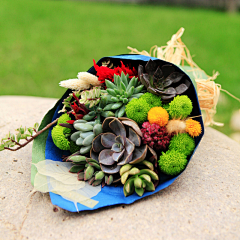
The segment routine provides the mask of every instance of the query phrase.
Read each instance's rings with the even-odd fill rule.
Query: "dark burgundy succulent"
[[[159,125],[155,124],[151,124],[148,122],[144,122],[142,126],[143,127],[141,130],[143,135],[142,136],[143,143],[146,144],[152,148],[157,151],[166,151],[169,145],[169,143],[173,135],[174,134],[168,134],[168,133],[165,126],[161,127]]]
[[[138,75],[141,82],[147,89],[147,91],[157,95],[161,96],[162,101],[166,103],[169,102],[177,95],[183,94],[190,86],[190,82],[187,78],[187,75],[181,72],[176,71],[174,66],[169,63],[160,67],[157,62],[150,59],[145,66],[145,68],[141,65],[139,65],[138,70]]]
[[[141,145],[141,131],[137,124],[133,121],[129,119],[125,118],[118,118],[110,117],[105,119],[102,125],[103,129],[103,133],[100,134],[93,140],[92,147],[90,154],[93,159],[99,161],[101,168],[104,173],[110,174],[114,174],[118,173],[121,167],[126,164],[129,163],[133,164],[138,163],[144,160],[147,154],[148,146],[146,145]]]

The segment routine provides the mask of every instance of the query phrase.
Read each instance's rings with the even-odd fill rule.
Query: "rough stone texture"
[[[93,212],[70,213],[52,205],[48,194],[37,193],[32,196],[28,195],[32,189],[30,182],[31,150],[32,144],[16,152],[4,151],[0,153],[0,181],[1,185],[0,194],[0,239],[152,239],[240,239],[240,173],[240,145],[214,129],[207,128],[205,135],[198,149],[185,172],[169,187],[158,193],[129,205],[122,205],[104,208]],[[30,97],[6,97],[0,97],[0,137],[4,136],[10,129],[15,129],[21,125],[32,126],[37,120],[39,123],[46,111],[54,105],[57,99],[50,99]]]

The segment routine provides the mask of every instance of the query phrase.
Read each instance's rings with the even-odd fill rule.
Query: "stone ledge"
[[[0,151],[0,180],[1,184],[0,195],[0,239],[71,239],[75,238],[82,239],[240,239],[240,206],[239,202],[240,196],[239,186],[240,182],[240,145],[223,134],[211,128],[207,128],[205,135],[200,145],[186,170],[172,185],[156,194],[138,201],[130,205],[122,205],[105,208],[91,212],[72,213],[56,208],[52,205],[48,194],[35,193],[32,197],[28,195],[32,189],[30,182],[31,152],[31,144],[16,152]],[[31,126],[36,122],[40,122],[44,115],[55,103],[57,99],[11,96],[0,96],[0,137],[4,136],[10,129],[14,129],[22,125]]]

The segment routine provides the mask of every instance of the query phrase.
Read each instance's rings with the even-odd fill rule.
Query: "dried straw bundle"
[[[171,40],[167,42],[167,46],[158,47],[157,44],[151,48],[149,54],[146,50],[140,52],[136,49],[129,47],[127,48],[134,54],[140,54],[152,57],[156,57],[182,67],[190,74],[194,76],[197,87],[198,97],[201,110],[204,110],[206,114],[204,121],[204,125],[207,126],[212,125],[223,126],[223,124],[215,122],[213,118],[216,112],[216,108],[220,94],[220,90],[224,91],[236,99],[240,101],[240,100],[230,94],[226,91],[222,89],[220,84],[216,84],[214,81],[220,73],[217,72],[212,75],[214,76],[209,76],[201,69],[198,66],[193,60],[189,50],[183,42],[182,43],[181,37],[184,32],[184,28],[180,28],[178,32],[172,36]],[[185,67],[188,66],[188,68]]]

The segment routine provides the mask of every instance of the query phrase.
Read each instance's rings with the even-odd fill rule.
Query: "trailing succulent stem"
[[[58,119],[56,119],[41,130],[39,131],[37,131],[38,125],[39,127],[38,123],[35,123],[34,127],[26,128],[27,127],[23,128],[21,127],[17,129],[17,133],[16,135],[12,134],[9,131],[9,135],[8,133],[5,138],[1,139],[0,150],[1,151],[5,150],[16,151],[24,147],[32,141],[38,136],[42,133],[48,129],[58,121]],[[20,142],[21,138],[22,139],[26,140],[26,142],[22,144]],[[37,134],[33,135],[34,131]],[[12,148],[16,146],[18,147],[14,148]]]
[[[144,85],[141,85],[137,78],[133,77],[130,81],[128,73],[126,76],[122,71],[121,75],[122,76],[114,75],[114,82],[108,81],[110,80],[105,80],[105,82],[107,89],[102,91],[108,93],[106,96],[108,103],[104,108],[104,110],[111,110],[115,111],[115,117],[120,117],[124,116],[125,112],[125,108],[126,104],[132,100],[134,98],[139,98],[144,92]]]

